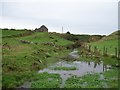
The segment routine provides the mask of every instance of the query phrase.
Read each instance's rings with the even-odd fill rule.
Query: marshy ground
[[[111,43],[108,44],[108,48],[107,45],[104,40],[102,45],[102,41],[98,42],[98,46],[96,42],[87,43],[87,45],[91,45],[91,49],[86,47],[86,43],[83,38],[88,38],[88,36],[86,37],[82,36],[77,36],[79,41],[79,39],[83,39],[84,42],[81,46],[81,42],[75,41],[73,40],[76,40],[76,36],[72,35],[73,36],[54,33],[38,32],[26,31],[2,30],[2,43],[0,44],[2,47],[2,87],[5,88],[118,88],[118,79],[119,79],[118,75],[119,64],[119,60],[114,51],[117,46],[117,39],[114,38],[113,41],[109,40],[106,40],[112,42],[114,41],[115,44]],[[104,45],[106,46],[108,51],[106,55],[102,55],[103,51]],[[97,50],[93,47],[97,46]],[[101,52],[97,52],[100,51],[101,49]],[[112,45],[111,47],[110,44]]]

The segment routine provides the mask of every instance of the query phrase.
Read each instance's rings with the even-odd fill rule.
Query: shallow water
[[[42,70],[38,71],[38,73],[48,72],[49,73],[53,73],[60,74],[60,75],[62,79],[61,89],[63,86],[64,88],[65,82],[66,81],[68,77],[75,76],[82,76],[88,73],[100,73],[108,70],[111,66],[105,65],[101,62],[92,62],[78,61],[69,62],[64,60],[62,62],[62,60],[58,62],[48,66],[49,67]],[[79,51],[75,50],[74,51],[68,54],[68,57],[71,59],[69,60],[74,60],[78,58],[79,58],[78,52]],[[67,70],[69,71],[63,70],[54,70],[55,67],[76,67],[76,70]]]
[[[56,63],[49,65],[48,66],[48,67],[38,71],[38,73],[41,73],[46,72],[56,74],[60,74],[62,81],[61,86],[60,84],[60,88],[63,88],[65,84],[65,82],[69,77],[74,76],[82,76],[88,73],[99,73],[109,70],[109,67],[112,67],[108,65],[105,65],[101,62],[90,62],[80,61],[76,61],[70,62],[63,60],[60,59],[60,61]],[[79,51],[75,50],[74,51],[68,54],[69,59],[72,60],[77,60],[75,59],[79,58],[78,52]],[[67,68],[71,67],[75,67],[77,69],[75,70],[67,70],[69,71],[63,70],[54,70],[55,67],[69,67]],[[24,87],[30,88],[31,83],[29,83],[27,82],[28,85],[26,85],[26,83],[21,86]]]
[[[39,71],[38,73],[48,72],[49,73],[55,73],[60,74],[61,78],[62,78],[62,82],[61,87],[63,87],[65,82],[66,81],[68,77],[70,77],[74,75],[78,76],[82,76],[88,73],[100,73],[108,70],[110,66],[106,65],[103,65],[103,63],[97,63],[91,62],[77,61],[69,62],[65,61],[62,61],[58,62],[50,66],[49,67]],[[67,70],[69,71],[63,70],[56,70],[52,69],[55,67],[75,67],[78,69],[74,70]]]
[[[109,69],[106,67],[110,67],[108,65],[104,65],[101,63],[87,62],[79,61],[75,61],[71,62],[61,61],[63,62],[58,62],[54,64],[51,66],[49,66],[49,67],[39,71],[39,73],[46,72],[51,73],[66,74],[70,74],[74,75],[81,76],[87,73],[99,72],[103,72]],[[70,70],[69,71],[63,70],[53,70],[54,67],[75,67],[78,69],[74,70]]]

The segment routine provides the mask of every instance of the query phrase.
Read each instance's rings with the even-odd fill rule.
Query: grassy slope
[[[2,54],[3,58],[2,62],[3,74],[3,83],[2,81],[3,87],[16,87],[20,85],[24,82],[30,79],[30,77],[33,77],[34,72],[35,72],[47,66],[47,63],[51,63],[57,61],[59,57],[61,57],[68,53],[70,51],[63,47],[56,47],[47,45],[43,45],[39,44],[38,45],[32,44],[25,44],[20,42],[19,39],[27,40],[35,42],[53,41],[51,39],[50,41],[47,33],[35,33],[32,35],[30,35],[23,38],[24,37],[16,38],[3,38],[2,43],[3,47],[2,50],[3,50]],[[54,35],[54,37],[57,37],[58,43],[56,44],[64,46],[73,42],[71,42],[66,40]],[[4,31],[3,36],[7,35],[7,32],[5,32]],[[9,33],[9,35],[12,35],[13,30],[12,32],[11,30],[11,34]],[[17,31],[17,35],[18,33],[20,31]],[[62,41],[63,41],[63,43],[59,43]],[[35,38],[33,37],[36,36]],[[21,34],[21,31],[20,32]]]
[[[73,42],[66,40],[63,38],[62,38],[55,34],[51,34],[45,33],[47,32],[41,33],[35,32],[35,34],[29,36],[23,37],[22,37],[19,39],[26,40],[33,42],[37,42],[41,43],[46,42],[55,42],[55,44],[63,46],[68,45],[73,43]],[[57,40],[56,42],[54,41]],[[51,37],[53,38],[50,38]]]
[[[95,45],[96,46],[97,46],[98,49],[102,51],[103,51],[103,50],[105,46],[108,50],[108,54],[112,54],[115,55],[115,48],[118,48],[118,39],[111,39],[109,40],[99,41],[90,43],[90,46],[91,44],[93,49]]]
[[[21,30],[2,30],[2,37],[8,36],[12,36],[13,35],[25,33],[27,31]]]
[[[69,52],[70,51],[65,49],[67,48],[62,47],[62,48],[39,44],[38,45],[32,44],[24,44],[19,41],[20,40],[26,40],[34,42],[40,42],[42,43],[46,41],[49,42],[53,42],[57,39],[58,42],[55,43],[58,45],[65,46],[68,44],[74,43],[69,41],[59,37],[59,36],[55,34],[39,33],[38,32],[31,35],[23,37],[15,38],[3,38],[3,42],[2,44],[4,45],[2,49],[3,50],[2,54],[3,52],[3,87],[16,87],[20,85],[24,82],[30,80],[34,77],[37,77],[37,80],[36,78],[34,79],[38,81],[37,82],[33,82],[32,87],[38,87],[43,83],[41,87],[46,87],[46,86],[44,85],[48,85],[47,87],[51,87],[53,86],[55,87],[59,85],[60,82],[61,81],[56,79],[60,77],[55,78],[55,80],[51,82],[51,80],[49,83],[47,79],[49,75],[48,74],[44,74],[47,78],[42,79],[38,79],[44,77],[44,75],[43,76],[41,75],[36,76],[36,71],[37,71],[47,66],[47,63],[51,63],[55,62],[60,59],[59,58],[63,56]],[[74,88],[77,87],[83,87],[79,85],[78,85],[72,81],[73,82],[72,84],[67,83],[66,83],[65,87],[70,87],[70,86]],[[88,86],[89,88],[92,87],[92,83],[95,85],[96,82],[88,80],[89,76],[88,77],[86,76],[87,77],[83,79],[84,81],[90,83],[90,86]],[[117,87],[116,82],[116,80],[113,81],[111,81],[112,87]],[[111,62],[110,61],[109,57],[107,61],[105,58],[105,60],[107,64]],[[52,76],[57,77],[53,75],[50,75],[50,79]],[[115,73],[111,72],[109,73],[113,73],[113,77]],[[111,64],[113,64],[113,60],[111,60],[112,61]],[[96,75],[93,75],[93,77],[96,77]],[[102,41],[101,43],[106,43]],[[49,38],[52,37],[53,37],[53,39]],[[102,84],[97,83],[100,85]],[[98,45],[97,42],[96,45]],[[106,75],[108,74],[107,72]],[[113,42],[112,40],[111,42]],[[92,44],[94,44],[93,42]],[[77,80],[79,80],[78,78]],[[115,83],[113,82],[115,81]],[[62,42],[64,43],[61,43]],[[113,85],[114,84],[116,85]]]
[[[89,43],[93,46],[91,47],[94,48],[94,46],[97,46],[98,49],[102,51],[103,54],[103,50],[105,46],[108,50],[108,54],[112,55],[110,54],[115,55],[115,48],[119,49],[118,48],[118,42],[120,39],[118,37],[119,32],[118,34],[119,31],[116,31],[107,36],[96,42]]]

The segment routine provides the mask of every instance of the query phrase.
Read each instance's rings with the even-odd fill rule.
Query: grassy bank
[[[3,73],[2,87],[13,88],[13,87],[17,87],[22,84],[26,81],[35,76],[35,73],[37,73],[37,71],[46,67],[47,67],[47,64],[52,63],[58,61],[60,57],[62,57],[70,52],[70,50],[67,50],[64,46],[68,44],[70,44],[73,42],[64,39],[54,35],[53,34],[54,40],[52,38],[50,41],[49,34],[47,33],[42,33],[38,32],[31,35],[29,35],[22,37],[14,37],[15,36],[12,34],[19,34],[23,31],[8,31],[10,32],[9,35],[13,36],[13,37],[10,38],[7,37],[2,39],[3,43],[2,41],[2,67]],[[51,45],[35,44],[28,44],[20,42],[21,38],[23,40],[28,40],[32,42],[50,42],[55,40],[56,38],[57,40],[57,44],[58,46]],[[4,31],[6,32],[2,31],[5,32],[1,34],[4,36],[8,36],[8,33],[9,32]],[[63,42],[63,43],[60,42],[64,41]]]
[[[32,42],[36,43],[35,42],[41,43],[45,43],[49,42],[50,43],[51,42],[57,45],[64,46],[68,45],[73,43],[73,42],[60,37],[59,35],[53,33],[49,33],[45,32],[44,33],[42,32],[40,33],[36,32],[32,35],[31,35],[19,38],[19,39],[26,40]]]
[[[100,49],[100,53],[104,54],[103,53],[104,47],[107,48],[107,51],[109,55],[115,55],[115,49],[116,47],[118,51],[118,40],[120,40],[120,39],[111,39],[109,40],[103,40],[105,41],[102,40],[95,42],[90,43],[91,47],[92,45],[92,50],[94,50],[94,47],[97,47],[99,51]]]

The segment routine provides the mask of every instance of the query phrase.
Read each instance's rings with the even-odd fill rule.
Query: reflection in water
[[[90,60],[88,63],[89,67],[90,65]]]
[[[49,66],[49,67],[39,71],[39,73],[47,72],[50,73],[55,73],[60,74],[61,78],[62,78],[62,82],[61,87],[64,87],[65,82],[69,76],[70,77],[72,76],[70,75],[81,76],[82,76],[88,73],[100,73],[105,71],[109,69],[107,69],[108,67],[108,65],[104,65],[102,62],[101,64],[99,59],[98,61],[94,62],[89,62],[91,61],[87,62],[79,61],[69,62],[65,61],[61,61]],[[78,58],[79,58],[78,52],[79,51],[75,50],[68,55],[70,60],[73,60],[71,59],[76,60]],[[75,67],[78,69],[74,70],[67,70],[69,71],[63,70],[54,70],[55,67],[69,67],[67,68],[71,67]]]
[[[94,63],[94,68],[96,68],[97,64],[98,63]]]
[[[62,62],[58,62],[50,66],[49,67],[39,71],[39,73],[47,72],[50,73],[56,73],[61,75],[62,80],[62,84],[64,84],[65,80],[67,80],[68,77],[71,77],[71,75],[82,76],[88,73],[100,73],[105,71],[108,70],[108,68],[107,70],[108,65],[105,65],[101,63],[88,62],[78,61],[71,62],[61,61]],[[62,67],[60,66],[65,67],[75,67],[78,69],[76,70],[68,70],[70,71],[62,70],[55,70],[52,68],[57,67]]]
[[[110,68],[107,68],[107,65],[103,65],[103,72],[108,71],[106,70]]]

